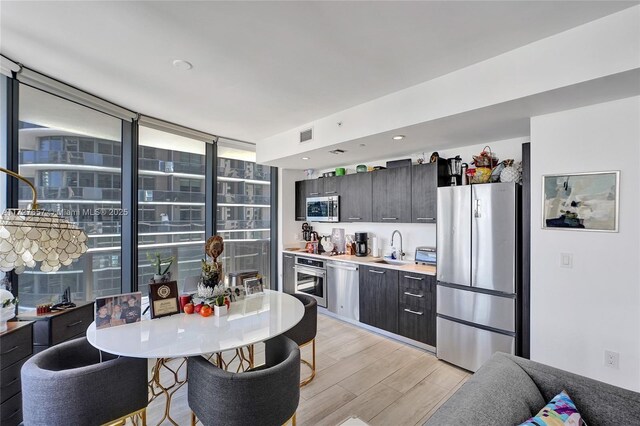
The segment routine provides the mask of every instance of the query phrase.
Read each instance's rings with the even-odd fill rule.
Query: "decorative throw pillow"
[[[566,392],[564,391],[554,397],[536,416],[529,419],[519,426],[586,426],[586,424],[582,419],[580,414],[577,410],[575,405]]]

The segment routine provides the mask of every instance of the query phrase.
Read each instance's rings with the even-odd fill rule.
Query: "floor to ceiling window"
[[[200,275],[200,262],[204,255],[205,229],[205,142],[146,127],[140,125],[139,134],[138,165],[138,287],[145,295],[148,291],[148,284],[154,272],[148,257],[158,253],[163,257],[173,256],[175,261],[171,269],[172,279],[178,281],[180,290],[185,277],[193,275]]]
[[[76,262],[53,273],[42,272],[37,268],[25,271],[20,277],[19,286],[20,306],[26,308],[33,308],[37,303],[58,302],[57,298],[69,286],[73,300],[90,300],[103,295],[119,293],[121,289],[120,243],[122,214],[121,207],[121,145],[122,124],[121,120],[25,85],[21,85],[19,103],[19,173],[28,179],[36,186],[40,208],[58,212],[83,228],[89,237],[89,251]],[[21,181],[19,188],[19,207],[26,207],[31,201],[31,189]]]
[[[246,144],[223,139],[218,140],[217,176],[217,206],[216,219],[217,233],[225,239],[225,248],[222,260],[225,273],[236,271],[251,270],[258,271],[264,278],[264,283],[268,287],[270,283],[271,233],[270,209],[271,205],[270,167],[256,164],[255,149],[248,149]]]

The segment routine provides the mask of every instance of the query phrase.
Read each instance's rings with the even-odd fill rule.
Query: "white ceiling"
[[[514,143],[521,143],[521,138],[530,136],[530,117],[640,95],[640,68],[624,72],[490,106],[373,135],[305,152],[303,155],[310,160],[301,161],[302,154],[291,155],[269,163],[270,165],[288,169],[325,169],[362,163],[369,165],[385,165],[384,159],[417,156],[423,152],[428,157],[432,151],[451,150],[466,146],[512,139]],[[399,141],[393,140],[392,136],[401,134],[406,137]],[[337,155],[329,152],[337,148],[346,152]]]
[[[330,114],[422,82],[637,4],[633,2],[600,1],[392,2],[192,2],[177,1],[106,2],[4,1],[0,3],[0,53],[29,67],[138,112],[214,134],[254,142]],[[192,71],[181,71],[172,67],[173,59],[186,59],[194,64]]]

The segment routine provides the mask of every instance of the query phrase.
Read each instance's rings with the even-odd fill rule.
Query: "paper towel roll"
[[[374,257],[378,257],[380,256],[377,236],[376,238],[375,236],[371,238],[371,255]]]

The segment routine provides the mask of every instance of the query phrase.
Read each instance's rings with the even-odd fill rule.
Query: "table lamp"
[[[88,250],[86,242],[88,238],[84,231],[57,213],[39,209],[35,186],[27,179],[17,173],[0,167],[0,171],[5,173],[27,184],[32,190],[32,204],[24,209],[6,209],[0,218],[0,271],[7,272],[13,270],[17,274],[24,272],[25,268],[34,268],[40,262],[40,270],[44,272],[56,272],[62,265],[68,266]]]

